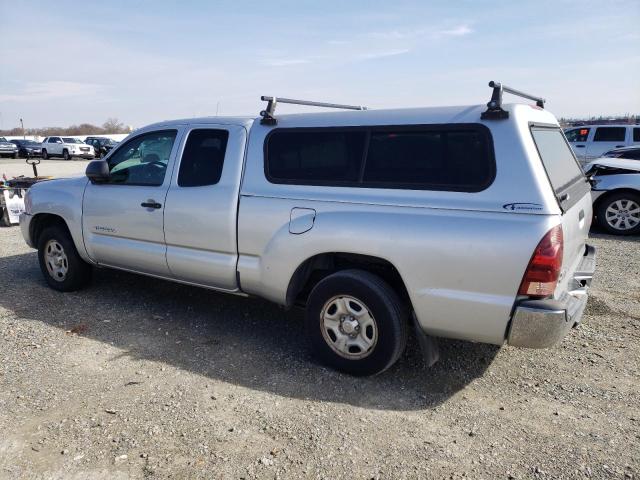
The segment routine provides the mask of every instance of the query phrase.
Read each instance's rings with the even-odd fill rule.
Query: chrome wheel
[[[625,199],[620,199],[611,203],[607,208],[605,212],[606,221],[608,225],[617,230],[624,231],[632,229],[640,224],[640,205],[633,200]]]
[[[353,297],[345,295],[333,297],[326,302],[321,312],[320,319],[322,334],[324,339],[334,352],[344,358],[355,360],[365,358],[373,351],[378,339],[378,328],[374,318],[364,303]]]
[[[52,239],[46,243],[44,253],[44,258],[48,273],[55,280],[61,282],[65,280],[68,270],[68,259],[61,244],[56,240]]]

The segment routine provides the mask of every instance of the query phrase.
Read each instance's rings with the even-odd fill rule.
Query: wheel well
[[[67,224],[63,218],[54,214],[36,214],[32,220],[30,226],[30,235],[33,244],[37,249],[40,234],[47,228],[51,226],[58,225],[69,231]]]
[[[598,198],[594,204],[593,212],[597,217],[598,210],[602,203],[613,195],[626,192],[639,196],[640,192],[631,188],[621,188],[609,191]]]
[[[316,255],[306,260],[295,271],[289,283],[286,298],[287,306],[304,305],[310,293],[317,283],[329,275],[341,270],[350,269],[358,269],[370,272],[384,279],[408,305],[411,305],[410,298],[405,285],[397,269],[387,260],[377,257],[352,253],[332,252]]]

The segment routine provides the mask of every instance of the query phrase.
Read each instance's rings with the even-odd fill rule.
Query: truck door
[[[62,155],[62,139],[59,137],[50,137],[48,141],[47,148],[47,150],[49,155]]]
[[[82,221],[85,246],[90,257],[100,264],[150,274],[168,277],[169,272],[166,260],[166,248],[163,229],[163,215],[165,207],[165,198],[169,187],[173,162],[177,149],[179,129],[164,129],[141,133],[120,146],[108,159],[110,178],[105,183],[87,184],[83,199],[83,216]]]
[[[236,274],[237,252],[237,219],[238,201],[247,133],[243,126],[205,124],[190,126],[184,137],[179,160],[175,169],[166,200],[164,228],[167,247],[167,262],[173,277],[179,280],[228,291],[238,290]]]
[[[598,158],[608,151],[617,148],[626,146],[626,136],[628,128],[625,126],[607,126],[605,127],[597,127],[592,141],[589,142],[587,149],[587,157],[590,159]]]

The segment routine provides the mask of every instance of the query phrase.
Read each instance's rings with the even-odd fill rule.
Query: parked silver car
[[[622,235],[640,234],[640,164],[638,160],[602,158],[588,164],[585,169],[592,182],[592,196],[594,203],[594,211],[598,225],[610,233]]]
[[[0,157],[5,156],[16,158],[18,157],[18,147],[14,143],[10,142],[4,137],[0,137]]]
[[[592,213],[590,186],[553,114],[543,109],[544,100],[492,83],[493,93],[488,105],[367,111],[360,107],[266,97],[267,106],[258,118],[212,117],[161,122],[138,130],[123,141],[103,160],[90,162],[85,177],[41,182],[29,190],[20,224],[26,243],[37,249],[41,270],[52,289],[74,291],[88,284],[93,265],[120,269],[235,294],[260,296],[287,307],[305,307],[307,330],[315,355],[334,368],[357,375],[376,374],[391,366],[404,351],[410,326],[415,325],[429,364],[437,358],[437,336],[542,349],[557,344],[581,319],[595,267],[595,250],[586,244]],[[278,115],[274,111],[280,102],[347,109],[351,111]],[[535,99],[536,105],[502,104],[504,91]]]

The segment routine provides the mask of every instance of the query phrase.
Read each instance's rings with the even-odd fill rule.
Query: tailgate
[[[587,240],[592,218],[592,202],[590,192],[588,192],[562,214],[562,225],[564,244],[562,270],[561,277],[556,290],[556,297],[559,297],[563,292],[573,290],[576,286],[571,284],[578,269],[585,256]]]
[[[586,242],[592,219],[592,203],[590,191],[590,185],[562,132],[557,126],[543,126],[531,125],[531,131],[535,144],[562,213],[561,220],[564,243],[562,273],[556,292],[556,297],[569,290],[573,289],[572,281],[575,273],[584,258],[586,249]]]

